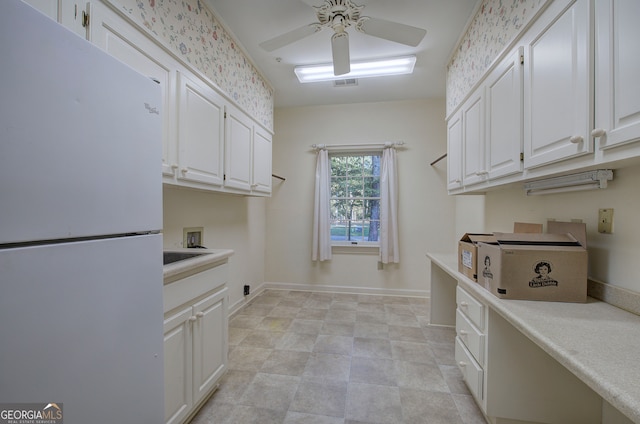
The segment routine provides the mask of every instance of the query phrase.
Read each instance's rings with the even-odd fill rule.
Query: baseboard
[[[265,290],[288,290],[331,293],[342,293],[368,295],[412,297],[421,298],[428,298],[431,293],[427,290],[386,289],[346,286],[337,286],[310,284],[289,283],[265,282],[253,290],[251,294],[241,299],[229,306],[228,316],[231,318],[238,313],[256,297],[260,296]]]
[[[336,293],[343,293],[369,295],[411,297],[428,298],[430,294],[428,290],[389,289],[385,288],[376,288],[349,286],[322,285],[314,284],[291,283],[267,282],[263,285],[265,289],[289,290]]]
[[[242,310],[246,305],[250,303],[252,299],[253,299],[261,294],[266,290],[264,282],[257,287],[253,289],[250,295],[244,297],[233,304],[229,306],[228,312],[228,316],[231,317],[235,314]]]

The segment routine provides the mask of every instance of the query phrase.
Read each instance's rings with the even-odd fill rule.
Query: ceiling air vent
[[[346,79],[334,80],[334,87],[338,87],[357,86],[359,81],[355,78],[350,78]]]

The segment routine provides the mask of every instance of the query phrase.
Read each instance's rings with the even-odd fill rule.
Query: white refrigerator
[[[0,5],[0,215],[0,408],[8,404],[54,403],[61,406],[65,424],[160,423],[164,422],[162,260],[162,209],[160,88],[153,82],[18,0],[1,0]]]

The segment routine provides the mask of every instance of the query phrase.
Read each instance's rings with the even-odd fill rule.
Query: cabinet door
[[[485,117],[484,110],[484,102],[483,89],[481,86],[469,99],[462,107],[463,137],[463,185],[468,186],[485,180],[488,174],[485,168],[485,144],[484,121]]]
[[[22,0],[49,17],[63,25],[83,38],[87,38],[87,32],[86,28],[83,24],[84,11],[86,2],[70,0]]]
[[[178,141],[179,153],[178,160],[180,171],[177,179],[219,186],[223,184],[224,99],[206,84],[179,71],[178,76]]]
[[[640,140],[640,57],[638,53],[638,43],[640,39],[640,26],[637,21],[640,16],[640,2],[636,0],[597,0],[596,5],[596,119],[594,135],[606,135],[599,138],[599,148],[604,149],[634,141]]]
[[[591,72],[590,37],[591,32],[589,0],[557,0],[549,7],[532,27],[531,32],[537,35],[525,46],[524,97],[524,168],[531,168],[585,154],[594,151],[590,135],[590,121],[592,106],[590,79]]]
[[[505,61],[498,65],[487,78],[486,89],[486,102],[487,108],[486,131],[487,158],[488,170],[490,179],[521,172],[522,166],[521,156],[523,147],[523,111],[522,94],[523,90],[522,83],[523,66],[521,61],[522,49],[518,49],[513,55],[507,57]]]
[[[448,120],[447,134],[448,147],[447,154],[447,162],[448,166],[447,170],[448,180],[447,186],[448,190],[453,190],[462,187],[462,144],[463,140],[462,136],[463,132],[462,123],[462,112],[458,112]]]
[[[192,394],[192,334],[191,330],[192,306],[188,307],[166,318],[164,322],[164,368],[165,402],[165,423],[172,424],[181,422],[188,414],[193,403]]]
[[[173,175],[175,167],[175,138],[173,134],[175,110],[175,95],[176,65],[172,58],[152,41],[132,26],[106,6],[99,3],[91,4],[91,23],[89,33],[90,41],[139,72],[151,78],[160,85],[162,104],[159,112],[162,118],[162,171],[163,175]]]
[[[265,193],[271,193],[272,181],[272,135],[258,126],[255,125],[253,155],[253,179],[252,190]]]
[[[194,404],[209,391],[226,370],[228,345],[227,324],[227,289],[226,287],[193,305],[193,312],[196,319],[193,329],[194,334],[193,353],[193,382]]]
[[[225,187],[234,188],[249,191],[251,188],[251,159],[253,139],[253,124],[247,116],[239,110],[228,105],[226,110],[225,135]]]

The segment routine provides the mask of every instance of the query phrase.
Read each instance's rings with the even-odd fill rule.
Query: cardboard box
[[[570,302],[587,302],[587,250],[570,234],[533,234],[495,233],[497,244],[479,243],[478,248],[478,282],[497,297],[507,299],[536,300]]]
[[[514,222],[514,233],[543,233],[543,225],[536,223],[530,223]]]
[[[480,242],[495,242],[495,237],[491,234],[482,234],[466,233],[460,240],[458,246],[458,271],[462,273],[469,278],[477,282],[477,244]]]
[[[562,234],[569,233],[579,241],[582,246],[586,249],[588,248],[587,244],[586,223],[575,222],[547,221],[547,233]]]

